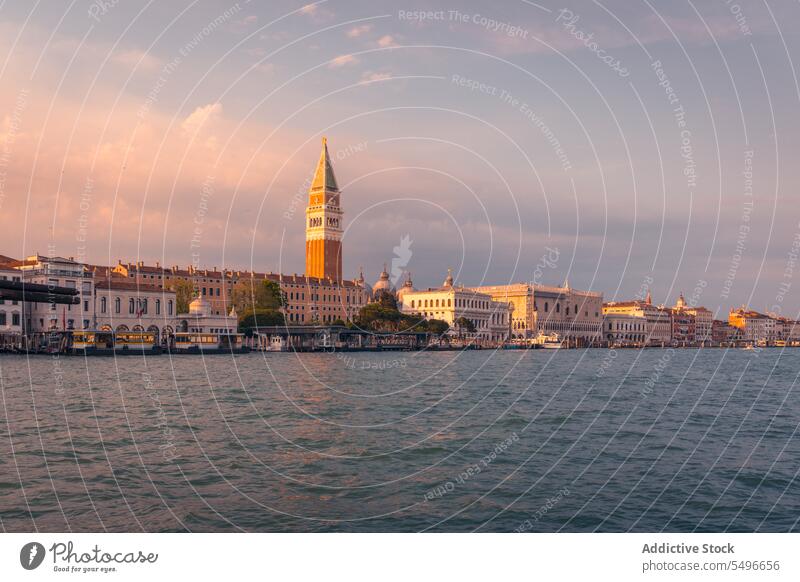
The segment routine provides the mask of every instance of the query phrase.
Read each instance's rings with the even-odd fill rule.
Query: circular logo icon
[[[23,546],[20,552],[20,562],[23,568],[30,570],[36,569],[43,562],[45,555],[45,549],[43,545],[37,542],[30,542]]]

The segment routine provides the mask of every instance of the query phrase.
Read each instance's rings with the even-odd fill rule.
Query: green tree
[[[266,279],[259,280],[253,279],[244,279],[237,282],[233,287],[231,301],[241,318],[256,311],[271,311],[278,312],[286,303],[285,295],[281,290],[278,282]]]
[[[195,296],[195,286],[191,281],[184,279],[178,279],[168,283],[166,288],[175,292],[176,294],[176,313],[184,314],[189,312],[189,305]]]
[[[285,319],[283,314],[274,310],[256,310],[240,318],[239,329],[249,337],[260,328],[271,326],[281,326],[286,324]]]
[[[458,329],[459,333],[459,337],[462,337],[464,332],[471,333],[475,333],[476,329],[475,325],[471,320],[463,316],[458,318],[454,322],[454,326]]]
[[[427,322],[427,329],[428,331],[437,335],[442,335],[446,333],[449,329],[449,324],[443,320],[432,319]]]
[[[397,304],[395,296],[391,293],[386,291],[381,291],[376,298],[376,303],[387,309],[397,310]]]

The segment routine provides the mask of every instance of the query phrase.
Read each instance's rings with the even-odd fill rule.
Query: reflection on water
[[[607,350],[446,352],[442,353],[260,354],[102,359],[1,356],[2,407],[0,420],[0,520],[5,531],[227,531],[582,531],[797,530],[800,505],[797,389],[793,386],[800,367],[796,351],[677,350],[665,370],[659,363],[663,350],[618,350],[611,359]]]

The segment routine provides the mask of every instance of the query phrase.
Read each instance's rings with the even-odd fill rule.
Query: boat
[[[170,349],[170,354],[217,354],[246,353],[250,351],[243,343],[244,334],[232,333],[190,332],[179,332],[174,334],[173,345]]]
[[[564,347],[564,342],[560,338],[558,334],[554,332],[547,334],[541,331],[540,331],[534,342],[535,347],[543,349],[560,349]]]
[[[141,331],[131,331],[117,332],[101,330],[81,330],[72,332],[70,346],[67,351],[72,355],[155,355],[161,353],[161,348],[158,344],[157,334],[153,332]]]

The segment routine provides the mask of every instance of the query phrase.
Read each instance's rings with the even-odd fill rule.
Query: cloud
[[[361,36],[371,30],[372,26],[368,24],[363,25],[355,26],[346,32],[346,35],[350,38],[356,38]]]
[[[393,47],[397,46],[397,45],[394,39],[391,35],[386,35],[381,37],[377,42],[380,47],[384,48],[389,47]]]
[[[304,14],[311,15],[315,15],[318,11],[318,5],[316,4],[308,4],[301,7],[300,12]]]
[[[345,54],[336,57],[332,59],[328,66],[330,68],[337,68],[342,67],[348,65],[357,64],[358,60],[354,55],[350,54]]]
[[[131,49],[115,53],[111,58],[112,61],[128,68],[135,68],[149,70],[155,70],[162,64],[162,60],[150,53],[135,49]]]
[[[195,109],[182,123],[181,127],[188,133],[197,133],[214,118],[222,114],[222,104],[217,102]]]
[[[362,74],[361,79],[361,83],[367,83],[380,81],[392,78],[392,74],[389,72],[381,72],[367,71]]]

